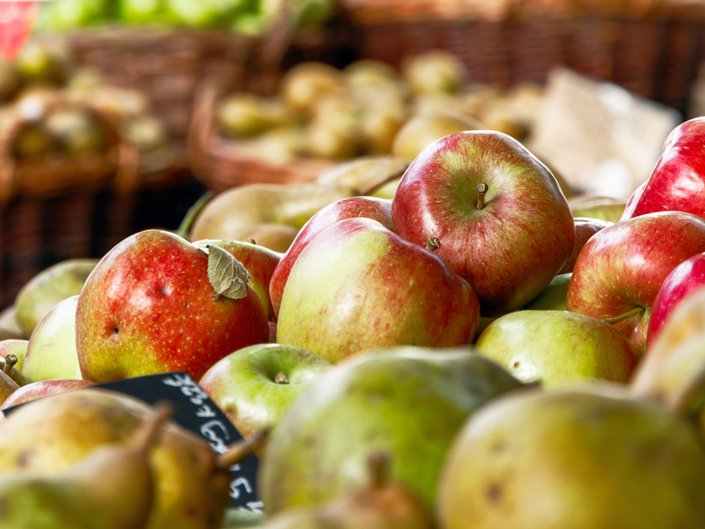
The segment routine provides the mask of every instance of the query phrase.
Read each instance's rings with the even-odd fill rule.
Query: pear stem
[[[644,307],[639,306],[625,313],[618,316],[603,319],[604,323],[612,324],[620,322],[640,313],[644,312]]]
[[[426,245],[426,249],[432,252],[433,252],[441,247],[441,241],[436,237],[430,237],[427,241]]]
[[[13,354],[7,354],[4,359],[4,363],[3,370],[4,373],[9,375],[13,367],[17,364],[18,360],[17,356]]]
[[[376,452],[369,455],[367,463],[370,481],[368,486],[372,490],[379,490],[386,486],[389,481],[390,461],[390,454],[383,452]]]
[[[169,420],[173,415],[174,411],[173,405],[167,402],[159,402],[153,406],[153,411],[151,415],[144,419],[134,435],[134,445],[139,452],[146,453],[153,445],[165,422]]]
[[[268,438],[270,433],[270,428],[264,428],[249,438],[237,442],[230,445],[227,451],[217,457],[215,467],[221,470],[225,471],[234,465],[253,453],[264,445]]]
[[[208,191],[203,195],[190,207],[180,225],[176,231],[177,234],[188,240],[188,237],[195,220],[202,211],[207,203],[213,198],[214,194],[212,191]]]
[[[478,198],[476,205],[476,210],[482,210],[485,205],[485,196],[488,190],[488,184],[483,182],[477,186]]]

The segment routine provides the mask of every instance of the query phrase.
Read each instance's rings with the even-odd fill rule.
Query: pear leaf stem
[[[156,441],[158,435],[161,431],[162,427],[174,414],[174,409],[173,405],[167,402],[159,402],[154,405],[152,414],[145,419],[139,427],[134,436],[134,445],[139,452],[146,453],[153,445]]]
[[[640,313],[644,312],[644,307],[638,306],[625,313],[614,317],[602,319],[605,323],[612,324],[620,322]]]
[[[215,467],[225,472],[233,465],[239,462],[256,451],[264,445],[268,438],[270,433],[270,428],[264,428],[247,439],[244,439],[229,446],[227,451],[217,457]]]

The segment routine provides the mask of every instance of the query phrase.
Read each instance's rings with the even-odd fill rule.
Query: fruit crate
[[[468,67],[472,81],[491,83],[506,87],[523,81],[544,82],[551,67],[561,64],[587,75],[618,84],[642,96],[656,100],[684,111],[690,85],[696,76],[698,65],[705,60],[705,2],[694,0],[602,0],[526,2],[515,0],[493,0],[482,2],[467,0],[341,0],[344,11],[355,27],[355,50],[359,56],[379,60],[397,66],[407,57],[435,48],[446,49],[461,58]]]
[[[185,142],[193,110],[194,99],[199,87],[208,80],[215,80],[227,90],[241,90],[251,85],[253,78],[262,82],[262,53],[267,53],[272,65],[290,64],[307,60],[320,60],[325,62],[336,63],[349,54],[349,34],[342,28],[324,28],[301,31],[294,36],[282,31],[272,32],[273,37],[263,38],[246,37],[226,30],[211,30],[102,27],[74,32],[67,36],[69,48],[79,65],[96,69],[104,75],[108,83],[125,88],[137,89],[148,95],[155,112],[165,123],[172,138],[181,143]]]

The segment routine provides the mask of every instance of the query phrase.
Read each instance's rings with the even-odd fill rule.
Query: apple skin
[[[685,298],[689,297],[697,291],[705,288],[705,254],[697,254],[684,261],[673,269],[663,282],[654,302],[649,324],[647,338],[647,352],[655,341],[673,311]]]
[[[566,301],[568,288],[572,277],[572,273],[557,275],[541,293],[529,303],[520,310],[558,310],[563,311],[567,310]]]
[[[623,333],[640,352],[644,352],[651,311],[659,289],[670,272],[683,261],[705,250],[705,221],[689,213],[677,212],[660,212],[625,220],[602,230],[593,236],[583,248],[575,265],[567,296],[567,310],[604,320],[619,317],[640,307],[644,311],[612,324]]]
[[[329,227],[313,239],[300,255],[291,272],[282,300],[277,327],[277,342],[306,348],[334,363],[364,350],[402,345],[445,347],[469,344],[476,334],[479,320],[479,303],[470,286],[458,276],[436,255],[403,239],[374,220],[359,218],[343,220]]]
[[[318,375],[325,372],[331,367],[331,363],[312,352],[296,347],[277,344],[261,344],[244,348],[229,355],[212,366],[198,383],[228,418],[243,437],[247,438],[266,427],[275,427],[279,422],[295,399],[303,392]],[[283,374],[287,382],[277,382],[277,376]]]
[[[440,238],[441,245],[436,253],[459,275],[468,281],[478,295],[484,316],[500,315],[519,308],[535,298],[559,271],[573,250],[575,239],[573,218],[565,198],[555,178],[547,168],[517,141],[503,133],[488,131],[470,131],[450,135],[432,144],[417,157],[404,174],[393,199],[393,222],[401,236],[417,245],[425,245],[430,236]],[[483,209],[477,210],[478,186],[484,182],[488,185]]]
[[[130,236],[115,247],[101,260],[89,277],[78,300],[76,327],[77,350],[83,378],[100,383],[149,374],[185,370],[197,380],[215,363],[232,352],[247,346],[269,341],[269,330],[265,308],[253,289],[246,286],[246,297],[234,301],[223,296],[213,300],[215,292],[207,277],[208,257],[204,252],[177,235],[158,230],[148,230]]]
[[[303,250],[316,235],[331,225],[348,218],[368,218],[378,221],[391,231],[395,231],[392,220],[391,201],[372,197],[361,197],[343,199],[323,208],[310,219],[300,231],[274,271],[269,286],[269,295],[276,313],[278,314],[285,285],[294,264]]]
[[[662,211],[678,211],[687,212],[705,218],[705,152],[702,147],[705,142],[705,117],[699,117],[690,120],[673,129],[665,141],[662,154],[648,180],[634,192],[627,205],[621,220],[637,217],[645,214]]]
[[[640,355],[623,335],[612,326],[594,318],[571,312],[550,310],[532,310],[528,311],[517,311],[501,317],[488,326],[475,343],[478,352],[502,366],[518,379],[526,383],[540,380],[545,387],[588,379],[603,379],[615,382],[627,383],[637,364]]]
[[[249,285],[255,291],[262,302],[267,312],[268,321],[276,321],[276,316],[269,295],[269,286],[273,272],[282,258],[282,254],[259,245],[241,241],[217,240],[201,240],[192,243],[199,247],[204,247],[209,243],[223,248],[236,258],[247,270],[250,275]]]
[[[57,379],[45,380],[31,383],[21,387],[11,394],[0,407],[0,411],[26,402],[28,402],[46,396],[64,392],[69,390],[92,386],[93,382],[85,380]]]
[[[76,309],[79,296],[74,295],[59,302],[40,320],[30,338],[25,360],[21,371],[23,376],[30,382],[53,379],[82,379],[76,344]]]
[[[613,223],[601,220],[589,218],[574,218],[575,228],[575,242],[573,251],[558,274],[567,274],[572,272],[578,256],[583,247],[592,236],[599,231],[609,226],[613,225]]]

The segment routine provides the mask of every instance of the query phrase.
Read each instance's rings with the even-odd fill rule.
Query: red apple
[[[331,225],[339,221],[350,218],[368,218],[378,221],[391,231],[395,231],[392,221],[391,201],[372,197],[360,196],[340,200],[322,209],[307,222],[295,238],[290,247],[274,271],[269,288],[269,293],[275,312],[278,313],[285,285],[294,264],[303,250],[316,235]]]
[[[579,254],[583,247],[592,236],[599,231],[614,224],[612,222],[591,218],[574,218],[575,230],[575,242],[573,251],[561,270],[558,275],[571,273]]]
[[[291,271],[282,300],[277,327],[277,343],[299,346],[314,352],[333,363],[362,351],[399,345],[446,347],[469,344],[476,332],[479,320],[479,304],[470,286],[458,276],[436,255],[403,239],[374,220],[359,218],[340,221],[318,234],[301,253]]]
[[[698,117],[681,124],[670,133],[665,142],[663,152],[647,182],[637,189],[628,203],[622,218],[627,219],[654,212],[665,211],[684,211],[705,218],[705,148],[705,117]]]
[[[403,176],[393,200],[393,222],[401,236],[418,245],[425,245],[429,237],[437,237],[441,244],[436,254],[446,261],[452,270],[469,282],[479,297],[484,316],[499,315],[519,308],[537,296],[560,270],[573,250],[575,238],[573,218],[566,200],[555,178],[547,167],[518,142],[505,134],[492,131],[472,131],[452,134],[430,145],[414,161]]]
[[[661,286],[654,302],[647,335],[647,350],[655,341],[665,323],[677,306],[686,298],[705,287],[705,254],[697,254],[684,261],[672,270]]]
[[[94,385],[92,381],[82,380],[60,379],[54,379],[52,380],[45,380],[31,383],[21,387],[13,392],[0,407],[0,410],[2,410],[49,395],[60,393],[62,392]]]
[[[680,212],[660,212],[625,220],[602,230],[593,236],[583,248],[575,265],[567,296],[567,309],[594,317],[612,324],[626,336],[639,351],[644,352],[651,311],[659,289],[670,272],[683,261],[694,255],[705,251],[705,221],[691,214]]]
[[[198,379],[216,362],[237,349],[268,341],[269,330],[265,309],[255,291],[246,284],[246,277],[241,275],[244,298],[232,299],[217,293],[209,280],[209,256],[202,250],[177,235],[159,230],[147,230],[128,237],[111,250],[99,263],[90,275],[79,297],[76,318],[76,340],[82,378],[101,383],[147,374],[183,370]]]

